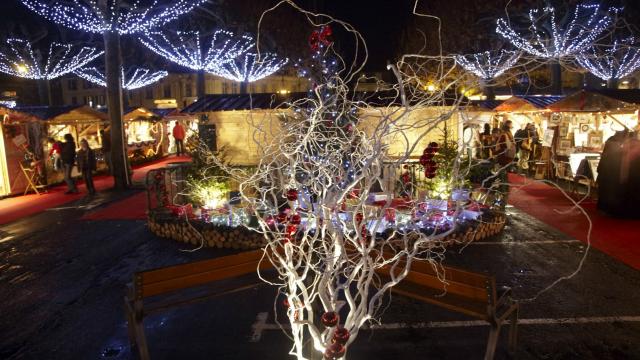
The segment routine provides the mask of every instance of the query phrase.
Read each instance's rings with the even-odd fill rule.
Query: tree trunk
[[[206,74],[204,70],[199,70],[197,73],[196,96],[197,95],[198,100],[202,99],[206,94],[206,87],[205,83],[206,79]]]
[[[488,83],[492,80],[488,80],[482,79],[480,83],[482,90],[482,91],[486,98],[486,100],[495,100],[495,94],[493,86]]]
[[[240,92],[241,94],[245,94],[248,93],[248,86],[249,82],[248,81],[244,81],[240,83]]]
[[[38,94],[40,99],[40,103],[41,105],[50,106],[52,105],[50,80],[46,79],[42,79],[38,81]]]
[[[611,78],[607,80],[607,88],[610,89],[618,89],[618,79],[614,78]]]
[[[117,32],[104,32],[105,50],[105,71],[107,87],[107,100],[110,123],[111,142],[112,172],[114,179],[114,184],[116,189],[120,190],[128,188],[130,184],[126,147],[126,143],[124,139],[122,89],[122,85],[120,37]]]
[[[557,61],[552,62],[550,66],[551,74],[551,95],[562,95],[562,70],[559,61],[555,60]]]

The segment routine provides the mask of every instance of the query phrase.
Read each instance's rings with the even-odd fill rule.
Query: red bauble
[[[290,235],[291,236],[295,235],[298,229],[297,225],[292,224],[288,224],[286,228],[286,234]]]
[[[331,345],[325,350],[324,357],[325,359],[332,360],[338,359],[342,358],[345,354],[346,353],[346,349],[343,344],[337,343],[335,343]]]
[[[298,214],[293,214],[290,218],[291,225],[292,224],[297,225],[301,223],[301,216]]]
[[[350,338],[350,334],[348,330],[342,327],[338,327],[335,331],[333,337],[333,343],[339,343],[343,345],[345,345],[349,339]]]
[[[401,174],[401,179],[404,185],[411,182],[411,176],[408,172]]]
[[[362,213],[356,213],[355,216],[356,223],[358,224],[362,222],[364,217]]]
[[[287,189],[286,196],[287,200],[292,201],[296,201],[298,198],[298,191],[295,189],[289,189],[288,191]]]
[[[428,156],[428,155],[423,154],[420,158],[419,161],[421,165],[425,166],[426,164],[430,159]]]
[[[438,143],[434,142],[430,142],[428,145],[429,148],[433,149],[433,152],[438,152],[439,148],[439,147]]]
[[[339,318],[338,314],[334,312],[326,312],[322,315],[321,320],[322,324],[327,327],[332,327],[337,325]]]
[[[287,214],[285,212],[281,212],[277,215],[276,219],[278,222],[279,223],[285,223],[287,219]]]

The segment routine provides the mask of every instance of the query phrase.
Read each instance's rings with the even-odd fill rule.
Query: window
[[[73,96],[71,99],[72,106],[73,105],[77,105],[77,97]]]
[[[153,87],[149,87],[145,89],[145,98],[149,100],[154,98],[153,93]]]
[[[86,105],[93,106],[93,98],[90,96],[85,96],[84,99],[84,104]]]
[[[235,81],[232,85],[232,91],[234,94],[238,93],[238,85]]]
[[[186,94],[186,97],[191,97],[193,96],[193,92],[192,85],[191,83],[187,83],[186,86],[185,90]]]
[[[163,90],[164,94],[164,98],[171,98],[171,88],[170,84],[166,84],[165,86],[164,84],[164,88]]]
[[[104,95],[100,95],[97,100],[97,104],[101,105],[105,105],[105,97]]]
[[[83,89],[88,89],[92,88],[92,84],[88,81],[84,80],[83,82],[82,80]]]
[[[228,88],[228,83],[224,82],[222,84],[222,93],[224,94],[228,94],[229,89]]]
[[[77,83],[76,79],[70,79],[68,82],[68,89],[71,90],[78,90]]]
[[[262,84],[262,93],[267,93],[268,91],[267,84],[265,83],[266,84]]]

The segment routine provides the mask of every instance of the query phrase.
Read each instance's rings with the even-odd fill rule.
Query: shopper
[[[113,176],[112,166],[111,143],[110,133],[104,130],[100,130],[101,140],[101,150],[104,157],[105,162],[108,168],[108,173]]]
[[[64,180],[67,185],[67,190],[64,194],[78,193],[75,181],[72,177],[72,173],[73,167],[75,163],[76,153],[76,145],[73,136],[70,134],[65,134],[64,137],[65,141],[62,145],[61,155],[64,173]]]
[[[94,150],[91,149],[86,139],[82,139],[80,144],[81,144],[80,150],[78,151],[77,156],[78,167],[82,174],[83,179],[87,188],[89,195],[95,195],[95,189],[92,176],[92,172],[96,169],[96,159]]]
[[[49,158],[51,158],[54,171],[58,171],[63,170],[62,159],[61,161],[62,144],[60,141],[56,141],[53,137],[48,137],[48,143],[50,144],[51,148],[49,152]]]
[[[179,156],[184,154],[184,146],[183,142],[185,137],[185,131],[183,127],[180,123],[181,122],[176,121],[176,123],[173,129],[172,133],[175,140],[176,150],[176,155]]]
[[[482,150],[481,155],[482,159],[489,159],[491,156],[491,150],[494,145],[494,144],[491,132],[491,127],[487,122],[484,126],[483,132],[480,137],[481,139],[482,146]]]
[[[506,205],[509,191],[508,178],[508,173],[513,163],[516,152],[516,145],[511,131],[512,127],[512,121],[506,120],[502,127],[495,148],[495,156],[498,164],[497,177],[499,181],[498,189],[500,194],[500,205],[503,209]]]
[[[534,124],[528,123],[522,133],[522,137],[520,143],[518,154],[518,167],[526,172],[529,168],[529,160],[531,152],[532,146],[532,139],[530,135],[530,128]]]

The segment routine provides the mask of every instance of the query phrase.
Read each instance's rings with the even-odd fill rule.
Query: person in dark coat
[[[103,154],[106,165],[107,165],[109,174],[111,175],[113,174],[112,167],[111,144],[110,132],[104,130],[100,130],[101,140],[101,150]]]
[[[75,181],[72,177],[72,170],[75,163],[76,153],[76,145],[73,136],[70,134],[65,134],[64,138],[66,142],[62,143],[61,157],[63,166],[64,174],[64,179],[67,185],[67,190],[64,194],[78,193]]]
[[[81,149],[77,152],[78,168],[82,173],[83,179],[87,188],[89,195],[95,195],[95,189],[92,176],[92,172],[96,169],[96,159],[94,150],[90,148],[88,143],[86,139],[81,139]]]
[[[627,137],[627,131],[618,131],[605,142],[604,148],[597,168],[598,176],[597,180],[598,186],[598,209],[611,215],[620,216],[624,214],[625,209],[625,193],[621,176],[623,153],[623,147]]]

